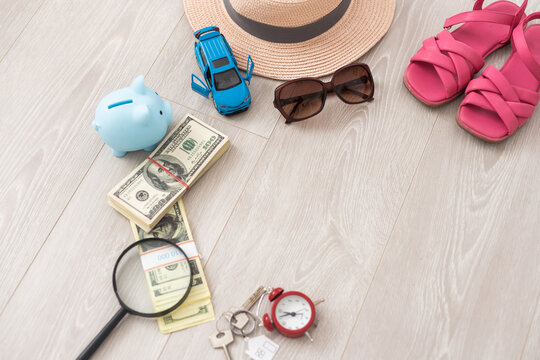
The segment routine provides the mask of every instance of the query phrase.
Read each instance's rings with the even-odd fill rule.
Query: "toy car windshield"
[[[241,80],[234,68],[218,73],[214,74],[214,82],[216,90],[226,90],[236,86],[240,84]]]

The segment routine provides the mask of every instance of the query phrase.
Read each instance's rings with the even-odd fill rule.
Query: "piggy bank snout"
[[[172,109],[170,103],[166,101],[164,101],[164,106],[165,110],[164,114],[168,125],[169,124],[172,123],[173,118],[172,113]]]

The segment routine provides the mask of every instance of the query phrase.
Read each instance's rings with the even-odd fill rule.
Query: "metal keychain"
[[[246,336],[252,333],[256,328],[259,323],[259,318],[250,311],[254,304],[258,302],[260,298],[264,296],[267,292],[267,288],[263,286],[259,286],[242,305],[240,308],[233,308],[233,312],[229,320],[230,322],[230,327],[234,334],[240,336]],[[251,323],[250,327],[246,329],[249,323]]]
[[[225,330],[229,330],[230,328],[230,316],[228,319],[227,315],[232,315],[232,312],[230,311],[226,311],[226,312],[221,314],[221,315],[216,322],[216,330],[217,332],[221,332]],[[228,327],[221,329],[219,325],[222,320],[226,320],[226,324],[229,324],[229,327]]]
[[[235,311],[232,315],[230,320],[231,324],[232,322],[235,317],[236,316],[240,314],[244,314],[248,316],[248,317],[251,321],[252,326],[248,329],[246,329],[246,328],[250,322],[248,320],[248,322],[244,327],[240,328],[231,325],[231,329],[234,334],[236,335],[245,337],[249,335],[254,332],[257,327],[258,323],[258,319],[254,314],[247,310],[240,309],[240,310]]]

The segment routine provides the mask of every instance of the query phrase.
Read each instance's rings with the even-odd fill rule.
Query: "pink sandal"
[[[462,13],[447,19],[444,25],[445,29],[435,37],[429,38],[423,42],[423,47],[411,58],[411,62],[405,72],[404,83],[414,96],[427,105],[434,106],[443,104],[455,98],[461,94],[475,73],[479,71],[484,65],[484,60],[488,55],[508,42],[513,30],[524,17],[524,12],[527,5],[527,0],[519,7],[514,3],[502,0],[497,1],[482,9],[483,0],[477,0],[472,11]],[[464,23],[452,32],[448,31],[452,26]]]
[[[471,81],[466,91],[466,96],[459,108],[457,116],[457,121],[460,126],[478,138],[491,142],[497,142],[505,139],[511,135],[531,117],[537,104],[540,100],[540,41],[540,25],[532,25],[524,30],[528,22],[535,19],[540,19],[540,12],[536,12],[524,19],[515,29],[512,36],[512,53],[500,71],[493,66],[488,66],[480,77]]]

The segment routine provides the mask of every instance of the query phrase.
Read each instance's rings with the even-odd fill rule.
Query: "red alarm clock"
[[[263,323],[266,329],[272,332],[276,328],[278,332],[287,337],[292,338],[300,337],[306,335],[313,341],[308,331],[314,323],[316,314],[315,310],[315,306],[313,302],[309,297],[302,293],[297,291],[290,291],[286,292],[281,288],[275,288],[269,295],[269,299],[273,304],[271,310],[271,317],[268,313],[263,315]]]

